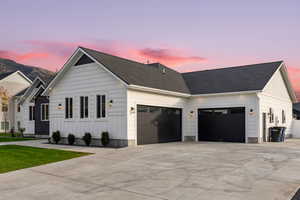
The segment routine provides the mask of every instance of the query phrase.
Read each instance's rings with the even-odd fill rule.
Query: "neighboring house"
[[[293,106],[293,115],[294,119],[299,120],[300,120],[300,103],[294,103]]]
[[[276,126],[285,126],[287,135],[291,136],[292,110],[292,103],[297,101],[288,77],[286,67],[283,61],[244,66],[185,73],[180,73],[158,63],[144,64],[81,47],[79,47],[42,94],[49,97],[50,103],[50,133],[59,130],[64,139],[71,133],[80,138],[87,132],[91,133],[94,139],[94,143],[100,144],[99,139],[103,131],[108,131],[112,140],[112,146],[123,146],[175,141],[196,141],[200,140],[211,141],[221,141],[255,143],[267,141],[269,127]]]
[[[20,71],[16,71],[14,72],[4,73],[0,74],[0,107],[0,132],[9,131],[10,131],[10,129],[14,127],[15,104],[14,100],[14,96],[18,93],[27,88],[31,85],[32,81],[21,72]]]
[[[41,96],[42,92],[45,90],[46,84],[40,77],[35,78],[35,79],[30,87],[16,95],[15,96],[16,106],[15,110],[17,110],[15,117],[15,127],[20,128],[25,128],[25,134],[30,135],[34,135],[38,137],[45,136],[49,136],[49,101],[47,96]]]

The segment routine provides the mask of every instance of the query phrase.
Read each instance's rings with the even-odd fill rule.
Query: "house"
[[[47,83],[39,77],[36,77],[34,81],[32,82],[31,86],[22,91],[15,95],[14,99],[15,99],[16,112],[15,113],[15,127],[18,129],[25,128],[25,135],[34,135],[37,137],[49,137],[49,101],[47,96],[40,95],[44,92]]]
[[[293,115],[294,119],[299,120],[300,120],[300,103],[294,103],[293,106]]]
[[[79,47],[44,91],[42,95],[49,96],[50,122],[50,133],[59,130],[65,140],[70,132],[80,139],[87,132],[92,134],[94,144],[100,144],[99,140],[103,131],[109,131],[112,146],[123,146],[176,141],[222,141],[248,143],[259,143],[268,140],[268,128],[274,126],[285,126],[287,136],[291,136],[292,108],[292,103],[297,101],[288,77],[286,67],[283,61],[186,73],[180,73],[159,63],[144,64],[85,48]]]
[[[14,114],[15,116],[15,105],[14,96],[18,93],[24,90],[29,87],[32,83],[32,81],[20,71],[14,71],[16,72],[12,72],[4,73],[0,74],[0,120],[1,124],[0,128],[0,132],[7,132],[12,128],[14,127],[15,119]]]

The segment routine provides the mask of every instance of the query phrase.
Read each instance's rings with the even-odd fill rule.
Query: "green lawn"
[[[90,153],[77,152],[67,151],[62,150],[50,149],[31,147],[15,145],[4,145],[0,147],[0,173],[3,173],[20,169],[32,167],[41,165],[49,163],[61,161],[87,155],[90,155]]]

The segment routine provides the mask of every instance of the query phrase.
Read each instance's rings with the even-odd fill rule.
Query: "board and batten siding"
[[[246,135],[245,138],[248,143],[248,137],[258,137],[258,129],[259,131],[258,122],[258,99],[256,94],[240,94],[236,95],[217,95],[197,97],[192,97],[188,103],[186,109],[187,107],[188,112],[193,111],[194,114],[188,116],[187,125],[186,135],[192,135],[196,136],[196,140],[198,140],[198,109],[213,108],[218,108],[241,107],[245,107],[245,131]],[[253,111],[250,115],[250,109],[253,109]]]
[[[51,91],[49,95],[49,104],[50,136],[51,136],[53,132],[59,130],[61,133],[62,137],[67,137],[70,133],[75,135],[76,137],[80,138],[87,132],[91,133],[93,138],[101,138],[101,133],[104,131],[108,131],[112,139],[127,139],[126,103],[126,90],[125,86],[102,67],[95,63],[81,65],[70,67],[63,77]],[[106,95],[106,118],[100,119],[96,119],[96,95]],[[89,119],[80,119],[80,96],[89,96]],[[73,97],[73,119],[65,119],[65,97]],[[111,107],[108,103],[111,99],[113,102]],[[60,103],[62,105],[62,109],[57,108]]]
[[[186,119],[188,118],[184,117],[187,115],[185,107],[188,99],[187,98],[158,94],[128,89],[127,92],[128,122],[128,139],[137,141],[137,105],[142,105],[157,106],[161,107],[180,108],[182,109],[182,140],[186,134],[187,127],[186,126]],[[129,110],[132,106],[134,109],[134,111]]]
[[[263,133],[262,120],[262,114],[265,113],[269,113],[270,108],[272,108],[274,113],[274,122],[270,124],[268,114],[267,116],[267,120],[266,127],[268,128],[274,126],[282,126],[286,127],[286,135],[288,135],[292,134],[291,128],[292,124],[292,101],[290,97],[283,78],[280,70],[278,70],[270,80],[269,82],[264,89],[259,95],[260,115],[260,121],[259,119],[260,127],[260,136],[262,137]],[[286,122],[282,124],[282,110],[284,110],[286,118]],[[279,123],[275,123],[277,117]]]

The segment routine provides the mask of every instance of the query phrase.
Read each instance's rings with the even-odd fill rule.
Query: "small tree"
[[[71,146],[72,145],[75,143],[75,136],[73,134],[69,134],[68,137],[68,142]]]
[[[61,139],[60,131],[55,131],[57,132],[53,132],[52,137],[52,138],[56,145],[57,144],[58,144]]]
[[[102,132],[101,141],[103,146],[107,146],[108,145],[110,141],[109,134],[108,132]]]
[[[92,137],[90,133],[85,133],[85,134],[82,138],[87,146],[89,146],[91,143]]]

